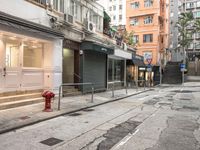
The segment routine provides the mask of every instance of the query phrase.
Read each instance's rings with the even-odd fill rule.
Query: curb
[[[82,108],[70,111],[55,115],[56,116],[52,116],[47,118],[39,119],[39,120],[28,123],[14,127],[13,127],[3,130],[0,131],[0,134],[3,134],[9,132],[14,131],[21,128],[29,126],[45,121],[53,119],[64,115],[71,114],[76,112],[81,111],[85,109],[87,109],[99,106],[109,103],[116,102],[114,101],[119,101],[132,96],[137,95],[150,91],[154,90],[152,89],[148,89],[146,90],[132,94],[122,97],[111,100],[97,104],[95,104],[91,106],[82,107]]]

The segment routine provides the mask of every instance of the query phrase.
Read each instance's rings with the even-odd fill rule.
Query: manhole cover
[[[63,141],[64,140],[62,140],[52,137],[53,138],[49,138],[45,140],[40,142],[41,143],[46,145],[51,146],[55,145]]]
[[[94,111],[94,109],[83,109],[85,110],[81,110],[87,112]]]
[[[79,116],[83,114],[80,113],[73,113],[71,114],[67,115],[69,116]]]
[[[28,116],[23,116],[18,119],[25,120],[31,118]]]

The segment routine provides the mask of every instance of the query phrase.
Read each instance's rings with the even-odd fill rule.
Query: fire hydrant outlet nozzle
[[[51,106],[51,99],[55,97],[55,94],[53,92],[49,91],[45,91],[42,93],[42,97],[46,98],[45,99],[45,107],[43,111],[47,112],[51,112],[52,111]]]

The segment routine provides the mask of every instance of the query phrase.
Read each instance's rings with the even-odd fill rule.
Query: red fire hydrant
[[[53,92],[49,91],[46,91],[42,93],[42,97],[46,98],[45,99],[45,107],[43,111],[48,112],[54,111],[51,109],[51,99],[55,97],[55,94]]]

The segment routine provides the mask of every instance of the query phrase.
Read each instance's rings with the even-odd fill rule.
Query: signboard
[[[184,64],[180,64],[180,69],[182,72],[186,71],[186,65]]]
[[[147,69],[144,67],[139,67],[140,72],[141,71],[145,71]]]
[[[147,72],[152,72],[152,67],[149,63],[149,65],[147,65]]]
[[[148,64],[151,64],[152,60],[152,52],[144,52],[144,59],[147,63],[148,61]]]

